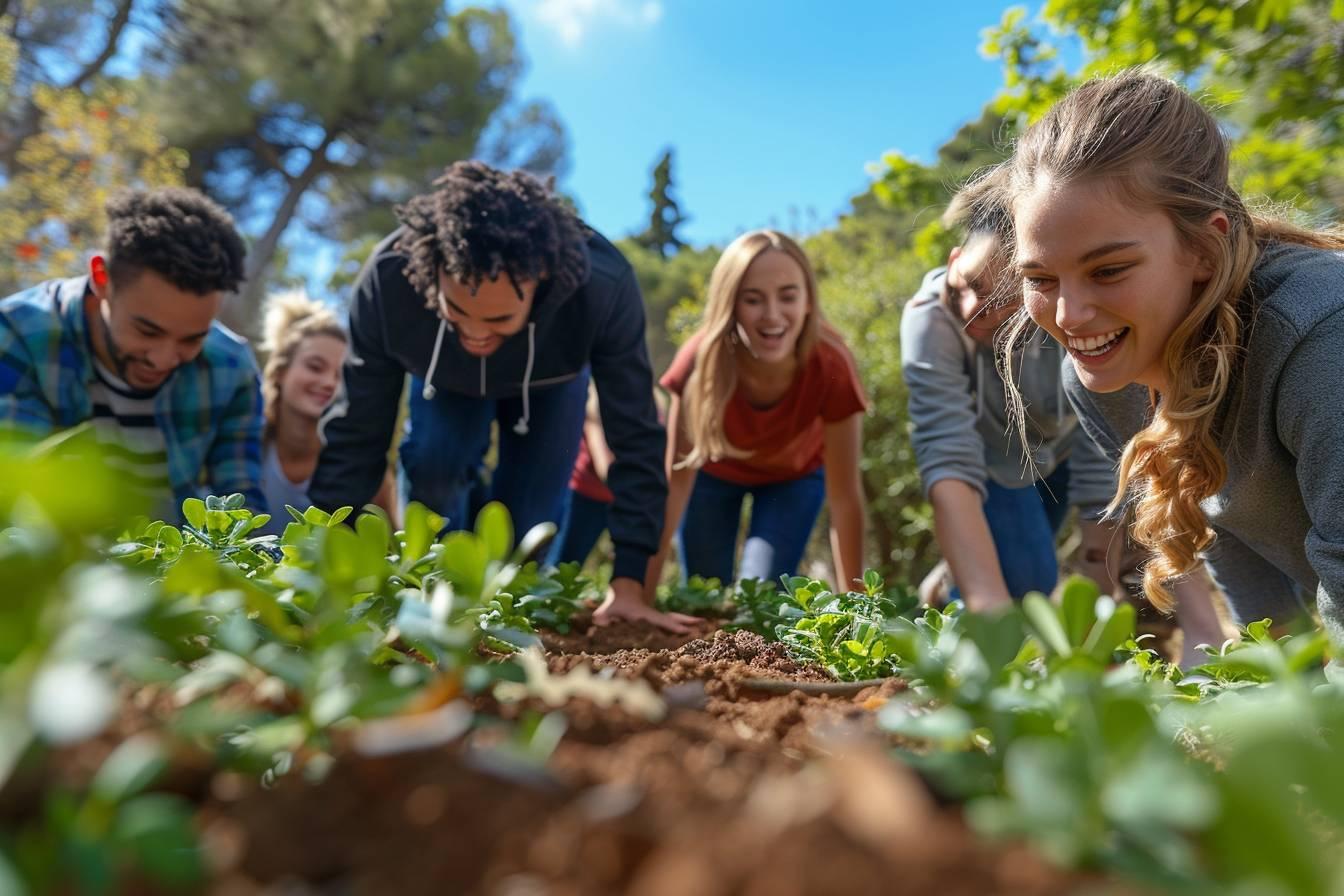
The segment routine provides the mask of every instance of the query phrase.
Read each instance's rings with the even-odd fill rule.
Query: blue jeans
[[[1056,584],[1059,575],[1055,538],[1068,512],[1069,465],[1065,460],[1048,476],[1031,486],[1008,489],[989,480],[984,511],[999,558],[1000,567],[1009,592],[1014,600],[1020,600],[1029,592],[1037,590],[1048,595]]]
[[[798,479],[759,486],[744,486],[728,482],[700,470],[678,533],[684,576],[715,577],[726,583],[735,581],[733,570],[744,499],[749,493],[754,499],[738,577],[777,581],[781,575],[795,575],[820,510],[825,494],[824,471],[820,469]]]
[[[556,539],[560,546],[556,559],[556,563],[573,562],[583,564],[593,549],[602,533],[608,528],[609,503],[598,501],[571,490],[565,521]]]
[[[518,539],[539,522],[563,522],[569,496],[568,483],[576,458],[584,420],[589,374],[586,367],[572,382],[532,391],[527,435],[518,435],[513,427],[522,418],[522,398],[487,399],[442,392],[431,399],[423,398],[423,380],[412,377],[407,433],[399,451],[407,485],[407,499],[418,501],[445,517],[448,530],[470,529],[483,498],[502,502],[510,512]],[[499,421],[498,461],[487,488],[482,480],[483,462],[491,442],[491,422]]]

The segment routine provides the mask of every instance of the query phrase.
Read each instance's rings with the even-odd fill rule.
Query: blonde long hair
[[[703,321],[697,333],[701,340],[696,353],[694,369],[684,389],[684,417],[693,450],[676,466],[697,468],[710,461],[749,456],[750,452],[735,447],[728,441],[724,428],[724,412],[737,386],[735,302],[740,285],[751,263],[764,252],[774,250],[785,252],[798,263],[803,272],[810,309],[795,347],[795,355],[800,364],[805,362],[822,335],[835,333],[825,321],[819,308],[815,275],[806,254],[794,240],[774,230],[764,229],[749,232],[738,237],[722,253],[711,274]]]
[[[262,350],[267,356],[262,375],[262,388],[264,403],[263,443],[274,439],[280,409],[281,383],[303,341],[312,336],[331,336],[349,345],[349,337],[336,315],[330,308],[308,297],[304,291],[296,290],[272,295],[268,300],[264,320]]]
[[[1228,147],[1213,116],[1173,81],[1140,69],[1082,84],[1022,136],[1004,174],[1008,207],[1045,177],[1057,185],[1085,180],[1101,181],[1131,207],[1162,210],[1171,220],[1183,245],[1213,272],[1166,343],[1161,362],[1167,386],[1150,424],[1133,437],[1123,452],[1112,513],[1132,499],[1134,512],[1133,534],[1153,555],[1144,572],[1144,591],[1156,606],[1168,610],[1174,601],[1163,583],[1191,571],[1215,537],[1200,502],[1222,489],[1228,469],[1213,432],[1217,413],[1227,394],[1255,312],[1247,287],[1264,246],[1275,241],[1325,248],[1344,247],[1344,235],[1302,229],[1281,220],[1252,213],[1229,183]],[[1000,343],[1000,365],[1032,325],[1023,312]],[[1009,370],[1003,370],[1021,433],[1024,424],[1021,399]],[[1216,212],[1225,212],[1229,223],[1226,235],[1210,223]]]

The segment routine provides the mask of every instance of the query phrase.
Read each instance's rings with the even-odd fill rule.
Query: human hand
[[[621,577],[613,580],[602,603],[594,613],[593,620],[596,625],[607,625],[619,620],[647,623],[674,634],[689,634],[693,626],[701,621],[698,617],[677,613],[665,613],[657,610],[644,601],[643,585],[633,579]]]

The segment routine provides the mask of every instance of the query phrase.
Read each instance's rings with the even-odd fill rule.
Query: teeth
[[[1084,337],[1069,337],[1067,341],[1068,347],[1077,351],[1096,353],[1097,349],[1107,346],[1125,332],[1127,328],[1119,328],[1108,333]]]

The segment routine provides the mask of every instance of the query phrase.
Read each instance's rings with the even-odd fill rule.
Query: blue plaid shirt
[[[178,505],[188,497],[243,492],[251,509],[267,510],[260,486],[260,441],[263,421],[259,371],[246,341],[216,321],[211,327],[198,357],[176,369],[155,396],[155,416],[165,439],[169,480]],[[88,386],[95,376],[84,311],[87,277],[60,281],[50,281],[0,300],[0,427],[12,427],[41,437],[77,425],[93,416]]]

